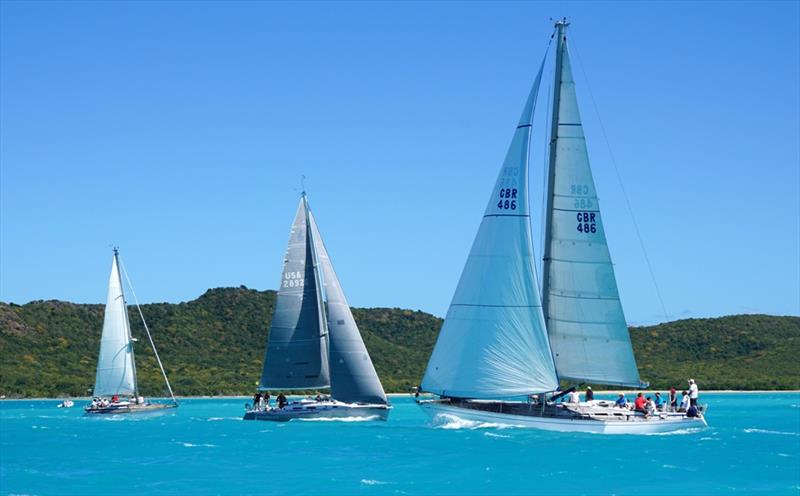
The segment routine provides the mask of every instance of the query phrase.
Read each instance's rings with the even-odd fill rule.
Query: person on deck
[[[652,398],[648,396],[647,398],[646,396],[646,402],[644,406],[644,408],[645,412],[648,417],[656,413],[656,407],[655,403]]]
[[[689,406],[690,401],[689,399],[689,395],[687,391],[683,391],[682,393],[682,397],[680,405],[677,411],[680,412],[686,412]]]
[[[119,401],[119,396],[117,395],[113,395],[112,398],[111,402],[114,403],[118,403]]]
[[[628,408],[628,403],[626,398],[625,397],[624,393],[619,393],[619,396],[615,403],[616,408],[617,407],[624,408]]]
[[[253,409],[256,410],[260,410],[260,404],[262,396],[260,391],[257,391],[253,398]]]
[[[645,412],[645,406],[646,400],[642,392],[639,392],[634,402],[634,410],[637,411],[641,412]]]
[[[576,404],[580,402],[580,396],[576,389],[574,390],[569,393],[568,394],[568,403],[572,403]]]
[[[265,411],[270,409],[270,395],[268,391],[265,391],[262,396],[263,403],[264,405],[264,409]]]
[[[693,406],[697,406],[697,402],[699,394],[699,389],[694,379],[689,379],[689,392],[690,404]]]
[[[282,408],[287,405],[287,400],[284,394],[280,393],[277,398],[278,408]]]
[[[678,406],[677,399],[677,393],[675,388],[671,386],[669,393],[669,403],[670,411],[676,411]]]
[[[588,402],[593,401],[593,391],[591,387],[592,386],[587,386],[585,393],[585,401]]]
[[[692,405],[688,408],[686,416],[690,418],[699,417],[700,415],[698,409],[695,405]]]
[[[664,401],[661,396],[660,392],[656,392],[654,400],[653,400],[656,410],[663,410],[664,402]]]

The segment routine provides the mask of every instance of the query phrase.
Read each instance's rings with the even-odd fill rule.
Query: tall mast
[[[558,135],[563,55],[566,43],[566,29],[569,24],[565,17],[555,23],[557,34],[556,61],[555,66],[551,127],[549,150],[548,182],[546,208],[546,222],[543,255],[542,292],[542,301],[544,317],[546,322],[550,321],[549,302],[549,281],[551,254],[550,240],[552,234],[554,190],[556,167],[556,153],[558,142]]]
[[[318,254],[316,250],[316,244],[313,237],[313,233],[311,225],[309,208],[306,193],[303,189],[302,196],[306,220],[307,235],[311,248],[312,264],[315,277],[315,290],[318,309],[318,315],[320,336],[325,337],[325,360],[327,361],[330,353],[329,349],[328,326],[322,290],[322,277]]]
[[[128,309],[120,273],[120,263],[118,251],[119,251],[118,247],[114,247],[113,249],[117,270],[117,277],[119,281],[120,289],[123,301],[123,314],[128,336],[128,345],[130,348],[132,369],[133,375],[134,394],[137,399],[139,396],[138,383],[134,352],[133,341],[128,313]]]

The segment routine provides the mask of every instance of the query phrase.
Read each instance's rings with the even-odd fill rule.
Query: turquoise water
[[[564,494],[664,495],[669,494],[800,494],[800,394],[717,394],[702,397],[710,406],[708,429],[698,432],[645,436],[608,436],[585,434],[565,434],[455,422],[434,426],[409,398],[395,398],[389,422],[297,421],[282,423],[240,421],[245,399],[185,399],[174,415],[138,420],[134,417],[82,418],[79,401],[74,409],[56,409],[57,401],[0,401],[0,494],[87,495],[142,491],[146,494],[342,494],[369,495],[396,494],[531,494],[543,491]]]

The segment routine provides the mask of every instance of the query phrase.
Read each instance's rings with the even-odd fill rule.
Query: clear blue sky
[[[800,8],[798,2],[317,3],[197,2],[1,2],[0,13],[0,300],[21,303],[34,299],[103,302],[113,244],[119,245],[139,297],[145,301],[191,301],[210,287],[243,285],[260,289],[276,288],[303,173],[317,220],[352,306],[398,306],[444,315],[552,28],[549,17],[569,16],[578,90],[591,158],[622,297],[629,323],[664,320],[583,76],[585,71],[671,318],[741,313],[800,314]],[[540,208],[544,143],[537,141],[532,166],[533,210]],[[534,216],[536,239],[541,226]]]

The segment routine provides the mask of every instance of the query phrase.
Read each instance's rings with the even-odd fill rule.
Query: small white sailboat
[[[172,400],[172,404],[160,403],[151,403],[139,395],[134,354],[134,339],[131,334],[127,308],[122,282],[118,249],[114,248],[114,254],[108,288],[108,292],[92,402],[84,408],[85,416],[164,412],[168,409],[178,406],[140,307],[136,304],[139,313]]]
[[[542,290],[540,298],[532,246],[528,192],[528,166],[533,117],[544,66],[543,60],[502,167],[422,381],[422,390],[439,395],[438,399],[417,401],[429,416],[450,415],[464,419],[551,430],[620,434],[657,433],[707,425],[704,418],[675,412],[638,412],[616,407],[610,402],[559,403],[559,379],[576,384],[599,384],[638,388],[648,386],[641,382],[617,288],[580,119],[567,46],[566,20],[556,22],[555,84],[553,94]]]
[[[303,192],[292,227],[289,240],[259,386],[259,390],[306,390],[330,388],[330,396],[282,403],[275,407],[254,405],[245,412],[244,419],[283,421],[299,418],[335,418],[348,417],[386,420],[391,408],[355,322],[308,204],[305,192]]]
[[[74,406],[74,402],[72,400],[66,399],[57,405],[57,408],[71,408]]]

